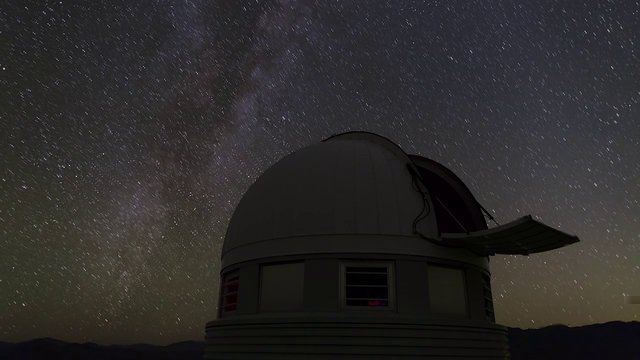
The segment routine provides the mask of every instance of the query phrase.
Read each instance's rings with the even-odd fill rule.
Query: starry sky
[[[437,160],[457,173],[501,224],[529,213],[583,241],[557,251],[525,257],[495,256],[491,262],[497,323],[526,328],[557,324],[581,325],[616,320],[640,320],[640,305],[625,304],[625,295],[640,295],[640,4],[636,1],[275,1],[181,1],[74,2],[70,1],[3,2],[0,11],[0,341],[17,341],[46,336],[71,341],[107,343],[164,343],[203,338],[205,322],[215,318],[218,286],[219,257],[225,230],[236,203],[259,174],[287,153],[347,130],[368,130],[390,138],[405,150]]]

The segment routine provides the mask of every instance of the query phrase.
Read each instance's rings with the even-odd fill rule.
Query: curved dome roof
[[[487,267],[486,256],[497,254],[527,254],[551,250],[578,241],[577,237],[568,235],[527,217],[488,230],[481,206],[466,186],[454,173],[435,161],[415,155],[408,155],[388,139],[371,133],[351,132],[334,136],[318,144],[304,148],[284,158],[265,171],[247,191],[236,208],[229,224],[222,252],[222,267],[250,260],[305,254],[333,253],[350,254],[355,253],[413,255],[434,257],[474,263],[479,266]]]
[[[222,255],[235,248],[266,240],[298,236],[348,234],[370,234],[415,236],[414,221],[423,214],[417,226],[422,235],[432,237],[438,236],[433,212],[423,215],[424,207],[431,207],[430,199],[425,199],[414,180],[410,167],[416,175],[417,169],[410,158],[395,144],[383,137],[371,133],[353,132],[334,136],[320,143],[299,150],[285,157],[262,174],[248,190],[236,208],[228,228]]]

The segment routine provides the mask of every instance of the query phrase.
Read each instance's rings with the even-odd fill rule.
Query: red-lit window
[[[221,313],[234,312],[237,308],[238,295],[239,283],[239,277],[237,272],[233,272],[225,275],[222,286],[221,297],[222,295],[221,304]]]
[[[344,305],[348,307],[375,308],[389,308],[392,304],[392,297],[393,293],[391,285],[392,273],[391,263],[370,263],[353,263],[343,264],[343,277]]]

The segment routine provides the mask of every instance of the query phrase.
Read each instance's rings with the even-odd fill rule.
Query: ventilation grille
[[[491,288],[490,277],[489,275],[483,274],[483,292],[484,298],[485,318],[491,322],[495,322],[495,318],[493,304]]]

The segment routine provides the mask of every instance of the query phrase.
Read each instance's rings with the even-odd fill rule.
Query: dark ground
[[[509,338],[512,360],[526,359],[561,360],[576,359],[629,359],[640,360],[640,322],[610,322],[603,324],[598,324],[579,327],[570,327],[558,325],[537,329],[525,329],[509,328]],[[48,338],[43,338],[20,343],[0,343],[0,359],[13,360],[59,359],[70,360],[83,359],[100,360],[107,359],[164,360],[172,359],[193,360],[202,358],[203,342],[184,342],[163,346],[156,346],[143,344],[123,346],[105,346],[92,343],[70,343]]]

